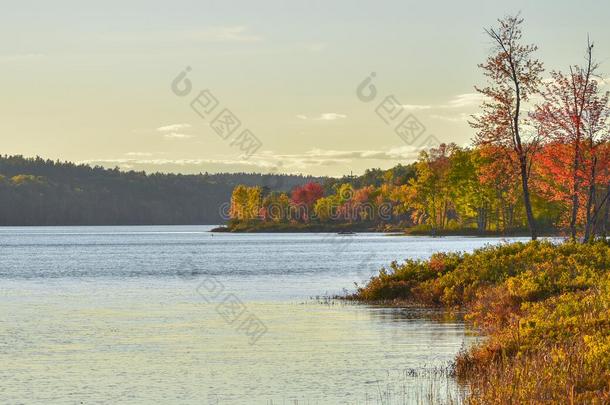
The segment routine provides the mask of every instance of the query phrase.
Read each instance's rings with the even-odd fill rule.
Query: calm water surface
[[[458,388],[450,378],[430,376],[435,368],[446,366],[460,349],[474,340],[459,321],[445,319],[437,314],[415,310],[379,308],[334,302],[314,298],[354,289],[354,282],[362,283],[382,266],[409,258],[425,258],[436,251],[467,250],[501,241],[497,238],[434,238],[362,234],[342,236],[331,234],[211,234],[206,226],[158,226],[152,227],[72,227],[0,228],[0,403],[105,403],[289,404],[388,404],[417,403],[431,391],[455,397]]]

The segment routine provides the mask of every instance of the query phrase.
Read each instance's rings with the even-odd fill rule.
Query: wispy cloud
[[[262,36],[250,33],[248,27],[244,25],[239,25],[235,26],[220,26],[212,27],[199,31],[192,31],[187,36],[194,40],[205,41],[215,41],[222,42],[226,41],[245,42],[255,42],[263,40]]]
[[[467,122],[471,118],[471,114],[464,113],[461,113],[457,114],[449,114],[445,115],[439,114],[431,114],[429,117],[431,118],[449,122]]]
[[[431,109],[434,107],[431,105],[422,105],[410,104],[406,104],[401,106],[403,109],[411,111],[422,110],[426,110]]]
[[[384,161],[391,162],[402,162],[416,159],[421,149],[413,146],[406,145],[387,149],[337,150],[315,148],[301,153],[291,154],[279,154],[268,150],[255,154],[256,159],[229,158],[223,159],[168,159],[150,158],[135,155],[122,158],[100,159],[83,161],[82,163],[97,164],[108,166],[117,166],[128,169],[137,168],[141,169],[167,171],[196,172],[208,170],[216,170],[237,171],[246,169],[267,172],[280,167],[283,172],[290,173],[304,172],[314,167],[335,167],[340,173],[357,161],[370,161],[369,165]]]
[[[157,131],[163,134],[166,139],[185,139],[192,138],[193,135],[183,133],[182,130],[186,129],[191,128],[191,124],[181,123],[176,124],[172,124],[163,126],[157,128]]]
[[[180,131],[181,130],[191,128],[191,125],[186,123],[179,123],[177,124],[173,124],[162,126],[157,128],[157,131],[162,132]]]
[[[454,96],[445,103],[441,104],[406,104],[402,105],[403,109],[412,111],[433,110],[462,109],[480,105],[484,98],[483,94],[477,93],[465,93]]]
[[[172,132],[169,132],[162,135],[167,139],[187,139],[192,138],[195,136],[188,134]]]
[[[308,151],[301,155],[283,155],[283,158],[297,158],[304,157],[310,159],[318,159],[322,160],[326,159],[343,160],[383,160],[406,159],[413,159],[417,157],[420,149],[416,147],[407,145],[399,147],[392,148],[385,150],[333,150],[313,149]]]
[[[303,120],[307,120],[328,121],[332,121],[340,119],[343,119],[347,117],[347,115],[338,113],[328,112],[330,113],[323,113],[317,116],[311,117],[306,116],[308,115],[300,114],[296,115],[296,118]]]
[[[451,99],[445,106],[447,108],[462,108],[480,105],[484,98],[483,94],[477,93],[463,93],[465,94],[460,94]]]
[[[248,160],[226,159],[227,160],[219,159],[140,159],[118,158],[113,158],[109,159],[95,159],[82,161],[81,163],[90,163],[99,162],[115,164],[131,163],[134,164],[171,165],[192,165],[208,163],[216,163],[231,164],[240,163],[253,165],[257,165],[257,164]]]
[[[604,77],[596,77],[592,79],[596,81],[600,87],[609,86],[610,84],[610,77],[602,78]]]
[[[347,115],[338,113],[324,113],[319,116],[320,117],[315,118],[316,120],[333,121],[331,120],[343,119],[347,117]]]

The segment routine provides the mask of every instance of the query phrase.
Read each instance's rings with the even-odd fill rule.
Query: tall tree
[[[544,102],[537,107],[533,117],[536,121],[541,135],[549,139],[556,147],[546,149],[556,155],[547,162],[552,165],[559,160],[564,160],[558,173],[561,177],[563,185],[569,189],[570,209],[569,227],[571,238],[576,240],[577,230],[577,224],[581,203],[582,187],[584,180],[583,168],[585,164],[583,155],[587,133],[591,133],[589,137],[593,139],[603,125],[605,104],[598,95],[598,87],[595,78],[598,66],[593,60],[593,43],[587,42],[586,61],[585,66],[571,66],[569,74],[565,74],[561,72],[551,72],[552,80],[547,83],[543,92]],[[567,160],[562,158],[557,152],[564,154],[568,152]]]
[[[535,45],[523,45],[521,25],[524,20],[518,15],[498,20],[500,26],[484,30],[494,43],[493,50],[486,62],[479,65],[488,79],[488,87],[475,89],[487,98],[482,105],[483,111],[481,115],[473,117],[471,124],[478,131],[474,142],[479,145],[491,145],[503,147],[510,147],[517,158],[527,220],[532,239],[537,239],[537,231],[530,197],[529,176],[531,161],[537,142],[535,138],[528,140],[524,138],[524,122],[523,105],[530,100],[531,95],[538,93],[544,64],[531,55],[538,49]]]

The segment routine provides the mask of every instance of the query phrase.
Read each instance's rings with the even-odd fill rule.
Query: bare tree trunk
[[[586,218],[584,238],[585,243],[589,241],[591,237],[592,223],[591,208],[594,202],[595,198],[595,194],[596,168],[597,159],[598,158],[594,157],[592,162],[591,169],[589,191],[586,204]],[[593,229],[593,238],[596,232]]]
[[[572,241],[576,239],[576,223],[578,211],[579,201],[578,193],[580,186],[578,175],[580,152],[581,130],[583,114],[587,106],[587,93],[591,74],[594,69],[592,52],[593,44],[588,41],[587,46],[587,67],[585,76],[584,87],[581,91],[579,99],[577,99],[578,93],[572,68],[570,68],[575,106],[577,112],[575,150],[573,172],[573,194],[572,198],[573,202],[571,222],[570,224]],[[590,237],[591,206],[595,197],[595,174],[596,159],[595,156],[592,165],[588,199],[586,203],[586,218],[584,242],[588,241]],[[593,151],[593,136],[591,133],[590,138],[590,146]]]
[[[525,156],[519,156],[520,162],[520,168],[522,184],[524,204],[525,206],[527,220],[532,240],[537,240],[537,233],[535,221],[531,204],[529,186],[528,181],[527,164]]]
[[[609,182],[606,192],[604,196],[601,200],[597,208],[595,208],[591,221],[594,227],[596,226],[599,215],[605,205],[602,231],[601,233],[605,239],[607,235],[608,221],[609,217],[610,205],[610,184]]]
[[[535,221],[531,204],[528,178],[527,155],[522,144],[520,134],[519,120],[521,104],[520,84],[511,58],[511,67],[515,86],[516,102],[513,118],[513,127],[515,148],[519,158],[520,168],[520,173],[522,182],[523,196],[527,219],[532,241],[537,239],[537,233]]]
[[[576,225],[578,213],[579,205],[579,198],[578,194],[579,186],[578,176],[579,158],[580,151],[579,142],[580,141],[577,137],[575,148],[574,160],[573,165],[573,184],[572,205],[572,209],[570,223],[570,232],[572,240],[576,240]]]
[[[492,208],[490,203],[486,203],[485,206],[485,228],[484,230],[486,231],[491,228],[492,214],[491,212]]]
[[[498,197],[500,201],[501,220],[502,226],[502,230],[503,234],[506,234],[508,225],[507,222],[507,213],[508,209],[504,200],[500,192]]]
[[[603,220],[604,222],[602,226],[602,234],[605,240],[608,236],[608,220],[610,217],[610,202],[606,200],[606,213],[604,214],[604,218]],[[610,193],[610,183],[608,183],[608,188],[607,192]]]
[[[508,206],[507,213],[508,215],[507,230],[512,230],[514,227],[514,210],[515,208],[513,204],[509,204]]]
[[[479,234],[483,234],[484,233],[486,228],[485,215],[485,208],[480,206],[477,210],[477,229]]]
[[[437,229],[438,227],[438,220],[436,202],[434,197],[433,196],[432,203],[432,225],[433,229]]]

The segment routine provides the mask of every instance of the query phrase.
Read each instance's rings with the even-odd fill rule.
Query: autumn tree
[[[243,185],[239,185],[234,188],[231,196],[230,213],[230,219],[244,220],[246,221],[255,219],[259,217],[260,209],[261,209],[262,191],[261,187],[256,186],[254,187],[248,187]]]
[[[290,200],[286,193],[274,191],[268,194],[263,198],[260,213],[261,219],[266,220],[264,221],[270,220],[274,222],[280,222],[288,220]]]
[[[324,189],[319,183],[309,182],[302,186],[295,187],[292,191],[291,196],[291,203],[298,208],[295,212],[298,220],[308,221],[314,207],[315,202],[324,195]]]
[[[353,217],[353,204],[354,190],[353,186],[349,183],[342,183],[336,188],[336,192],[334,196],[334,200],[337,207],[336,213],[338,218],[351,222],[354,218]]]
[[[416,177],[410,180],[410,185],[413,189],[411,204],[413,208],[412,219],[417,223],[426,223],[430,225],[435,229],[444,229],[448,220],[448,213],[453,204],[450,198],[449,179],[450,162],[449,157],[452,152],[457,146],[454,144],[442,144],[437,148],[432,148],[427,151],[422,151],[416,165]]]
[[[353,201],[354,203],[354,213],[357,218],[361,220],[369,221],[373,219],[375,215],[374,210],[373,201],[376,194],[375,186],[370,185],[358,189],[354,191]]]
[[[329,196],[318,199],[314,205],[314,211],[318,219],[322,222],[328,222],[335,217],[336,205],[334,196]]]
[[[498,20],[500,26],[484,30],[493,42],[493,50],[486,61],[479,65],[488,80],[488,86],[475,89],[487,98],[482,104],[482,114],[473,117],[471,124],[477,131],[475,144],[481,146],[491,145],[503,148],[509,148],[516,157],[520,177],[527,220],[532,239],[537,239],[537,231],[531,203],[529,180],[530,167],[537,144],[536,138],[526,139],[525,118],[523,107],[534,94],[538,93],[544,64],[531,55],[538,49],[534,44],[523,45],[521,25],[524,19],[517,15]]]
[[[248,195],[247,186],[241,185],[237,185],[233,190],[231,197],[230,212],[230,219],[243,220],[247,217],[246,211],[247,207]]]
[[[480,162],[478,151],[454,147],[449,158],[449,169],[448,176],[449,192],[457,215],[461,225],[464,227],[471,218],[475,218],[479,233],[485,232],[489,225],[493,198],[493,190],[480,181],[478,176],[477,167]]]
[[[595,175],[596,163],[585,161],[585,147],[592,153],[595,149],[599,132],[603,129],[607,112],[607,99],[600,95],[596,79],[598,64],[593,61],[593,43],[587,42],[586,62],[584,66],[571,66],[568,74],[556,71],[551,72],[552,79],[547,83],[543,92],[544,102],[540,104],[532,115],[536,121],[540,134],[549,140],[553,146],[545,148],[549,156],[546,162],[562,186],[559,190],[566,189],[569,194],[570,210],[569,226],[571,238],[575,240],[577,233],[577,225],[583,185],[586,181],[583,168],[588,165],[593,171],[589,186],[595,188]],[[591,213],[591,199],[587,197],[586,212]],[[595,153],[590,154],[590,158],[595,159]]]
[[[497,212],[497,229],[506,232],[514,228],[517,217],[517,206],[521,193],[518,179],[519,175],[518,163],[511,149],[488,145],[489,146],[477,148],[477,161],[476,165],[478,181],[484,188],[491,190],[494,196],[493,203]]]
[[[595,235],[595,230],[599,215],[605,205],[607,214],[610,195],[610,129],[607,122],[610,111],[608,104],[609,93],[607,92],[594,103],[600,105],[592,108],[594,114],[588,114],[586,118],[587,134],[585,148],[585,169],[587,174],[586,179],[588,186],[585,208],[585,220],[584,241],[587,242],[593,239]],[[598,187],[605,191],[598,193]]]

